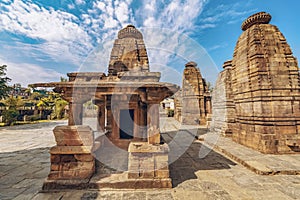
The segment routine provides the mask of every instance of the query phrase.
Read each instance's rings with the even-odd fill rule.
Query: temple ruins
[[[205,79],[201,76],[200,70],[197,66],[197,63],[191,61],[191,62],[186,63],[185,68],[183,72],[182,85],[182,89],[175,94],[175,113],[174,115],[176,120],[180,122],[185,125],[205,125],[207,121],[207,115],[211,113],[211,95],[209,91]]]
[[[291,49],[282,33],[276,26],[269,24],[272,15],[264,12],[260,12],[251,16],[243,22],[242,27],[243,32],[237,42],[234,52],[232,60],[224,63],[224,70],[220,73],[214,90],[213,99],[213,119],[212,130],[231,136],[234,141],[257,150],[261,152],[275,154],[300,152],[300,115],[299,70],[297,61],[293,54]]]
[[[174,84],[159,82],[160,72],[150,72],[147,53],[141,32],[131,25],[128,26],[119,31],[112,50],[108,68],[108,75],[100,72],[84,72],[68,73],[69,81],[65,82],[42,83],[32,84],[36,87],[54,87],[54,91],[61,93],[64,99],[69,102],[69,120],[67,126],[59,126],[53,129],[57,145],[50,149],[51,159],[51,171],[44,185],[44,189],[71,188],[84,188],[89,184],[90,178],[94,176],[96,169],[94,152],[105,151],[105,143],[110,143],[129,155],[125,158],[128,163],[126,173],[121,176],[120,181],[114,184],[110,182],[110,187],[119,188],[168,188],[172,187],[168,166],[168,145],[161,143],[159,124],[159,105],[162,100],[174,94],[180,88]],[[93,131],[90,127],[82,124],[83,104],[90,100],[98,107],[98,132],[103,133],[99,138],[95,138]],[[100,180],[93,182],[93,188],[101,187],[106,184]],[[104,136],[109,140],[103,140]],[[115,161],[122,162],[120,159]]]

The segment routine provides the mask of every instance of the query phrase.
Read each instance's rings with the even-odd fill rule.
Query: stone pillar
[[[105,129],[105,108],[104,104],[100,105],[98,107],[98,130],[103,132]]]
[[[136,184],[136,189],[141,188],[172,188],[171,180],[169,177],[168,159],[168,155],[169,149],[167,144],[159,145],[154,145],[144,142],[131,142],[128,150],[129,154],[128,165],[128,179],[133,179]]]
[[[147,102],[147,94],[145,90],[143,90],[140,94],[140,100],[139,104],[140,114],[140,125],[139,123],[140,129],[140,135],[143,139],[143,141],[147,141],[148,137],[147,128],[148,130],[147,121],[147,110],[148,106],[146,102]]]
[[[69,126],[76,125],[82,125],[83,109],[83,103],[75,102],[70,102],[69,105],[69,117],[68,124]]]
[[[98,113],[97,118],[98,121],[97,126],[97,130],[101,132],[104,132],[105,128],[105,104],[104,100],[94,100],[93,104],[97,105],[98,109]]]
[[[143,141],[147,141],[147,105],[145,103],[142,103],[141,107],[140,105],[140,132],[141,132],[140,134],[143,139]]]
[[[204,96],[203,96],[199,98],[200,116],[201,117],[200,120],[200,124],[202,125],[206,124],[206,105]]]
[[[107,95],[106,98],[106,120],[107,118],[106,123],[106,128],[107,130],[111,130],[112,126],[111,121],[112,123],[112,117],[111,102],[111,95]]]
[[[57,126],[53,131],[57,145],[50,149],[51,158],[51,169],[50,173],[43,186],[43,190],[64,189],[84,188],[88,185],[89,180],[95,171],[95,160],[92,155],[92,151],[94,146],[94,137],[92,129],[88,126]]]
[[[160,139],[159,120],[159,104],[151,103],[149,103],[147,109],[147,133],[148,143],[151,144],[158,144],[160,143]]]

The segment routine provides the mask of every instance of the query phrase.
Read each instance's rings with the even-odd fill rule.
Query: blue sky
[[[271,24],[278,26],[285,36],[292,49],[295,57],[300,58],[300,22],[297,17],[300,7],[299,0],[242,0],[129,0],[120,1],[98,0],[88,1],[80,0],[0,0],[0,64],[8,64],[8,76],[12,78],[12,83],[20,83],[24,85],[37,82],[59,81],[60,76],[66,77],[66,72],[81,71],[106,71],[112,45],[118,31],[129,24],[133,24],[142,31],[149,55],[151,71],[160,71],[162,75],[162,80],[180,84],[185,62],[192,60],[197,62],[203,76],[211,82],[215,81],[218,73],[222,68],[223,62],[232,58],[234,47],[239,36],[243,32],[240,28],[242,22],[250,15],[260,11],[269,12],[272,16]]]

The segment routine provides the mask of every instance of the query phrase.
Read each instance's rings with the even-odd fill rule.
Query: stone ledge
[[[101,174],[102,175],[100,176],[105,178],[101,178],[97,177],[97,175],[92,178],[88,185],[89,190],[90,189],[101,189],[105,188],[110,189],[151,189],[156,188],[165,189],[172,188],[172,183],[171,178],[155,179],[148,178],[130,179],[127,178],[127,172],[120,174],[110,174],[105,177],[105,175]]]
[[[65,180],[52,180],[46,179],[44,182],[42,189],[43,192],[50,191],[60,190],[65,189],[84,189],[88,188],[89,179]]]
[[[215,134],[206,134],[199,142],[221,153],[229,158],[234,161],[242,165],[248,169],[260,175],[300,175],[300,160],[297,154],[284,155],[280,155],[264,154],[234,142],[230,138],[226,138],[219,136],[218,140],[214,145],[213,140],[208,139],[211,137],[216,137]]]
[[[91,146],[55,146],[51,148],[50,151],[51,154],[91,154],[92,152],[93,147]]]

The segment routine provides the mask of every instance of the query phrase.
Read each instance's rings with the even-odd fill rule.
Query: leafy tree
[[[11,79],[7,77],[6,78],[6,74],[7,66],[6,65],[2,65],[1,67],[0,65],[0,99],[4,99],[4,98],[8,97],[8,92],[12,89],[7,85],[11,80]]]
[[[35,100],[40,100],[43,96],[44,95],[38,92],[33,92],[32,94],[31,92],[30,99]]]
[[[68,82],[68,79],[63,77],[60,77],[60,82]]]
[[[63,99],[59,97],[60,98],[56,98],[55,100],[55,104],[54,109],[55,118],[60,119],[61,119],[65,116],[63,116],[64,112],[64,109],[67,104],[68,106],[68,102]]]
[[[207,84],[207,88],[209,92],[213,92],[213,88],[214,89],[212,84],[210,84],[212,83],[208,81]]]
[[[19,116],[19,110],[18,112],[17,108],[23,106],[24,104],[24,103],[21,98],[16,98],[12,96],[8,98],[7,98],[5,102],[5,103],[8,107],[8,109],[2,112],[4,113],[2,113],[4,120],[4,122],[8,124],[8,125],[12,125],[13,123],[17,121],[17,117]]]
[[[18,110],[15,108],[10,108],[12,109],[4,110],[2,114],[5,124],[6,122],[8,125],[12,125],[13,123],[17,121],[17,118],[19,114]]]

